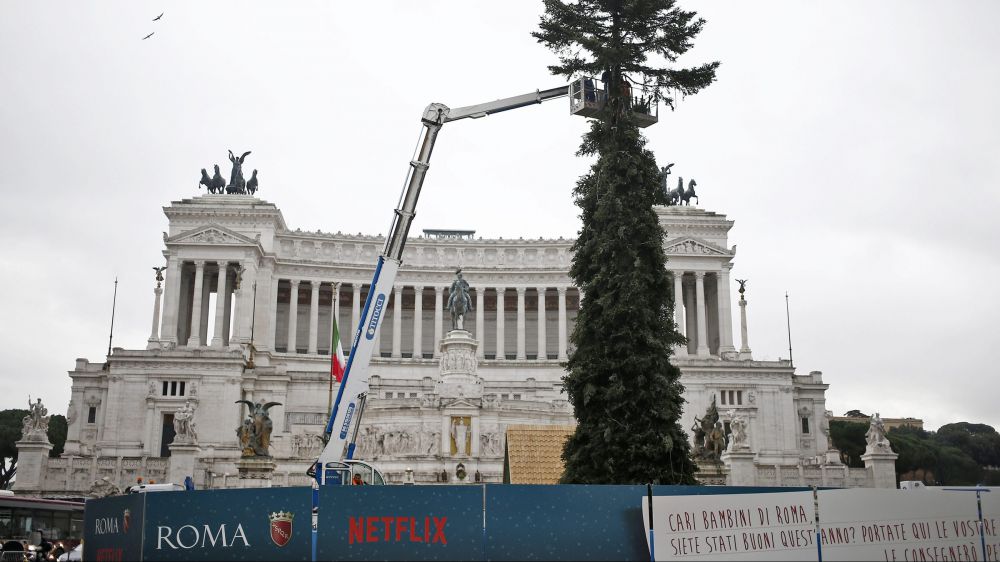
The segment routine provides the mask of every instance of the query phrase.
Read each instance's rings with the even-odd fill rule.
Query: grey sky
[[[537,25],[541,2],[426,1],[416,2],[37,2],[8,0],[0,4],[0,243],[0,337],[5,353],[0,368],[0,408],[24,407],[29,392],[62,414],[75,358],[104,359],[114,278],[120,278],[115,346],[143,348],[151,327],[153,266],[162,264],[163,205],[198,194],[199,169],[218,163],[228,173],[226,150],[252,150],[244,169],[259,169],[261,197],[278,205],[291,228],[373,234],[386,232],[428,102],[467,105],[563,84],[545,68],[556,59],[528,35]],[[807,2],[685,2],[709,22],[684,64],[721,60],[717,83],[668,111],[645,133],[661,164],[675,162],[673,177],[696,178],[702,207],[736,220],[729,243],[739,245],[732,278],[748,278],[750,344],[757,358],[787,357],[784,293],[790,292],[794,355],[799,371],[822,370],[829,385],[828,407],[839,415],[850,409],[924,418],[931,429],[960,419],[1000,425],[996,407],[999,299],[991,289],[999,276],[1000,117],[999,4],[992,1]],[[468,228],[485,237],[574,237],[579,223],[569,191],[590,162],[573,156],[587,121],[569,115],[565,100],[446,127],[438,142],[412,233],[425,228]]]

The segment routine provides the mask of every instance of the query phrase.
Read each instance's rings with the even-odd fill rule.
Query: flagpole
[[[111,323],[109,333],[109,342],[108,346],[107,357],[110,357],[112,349],[112,343],[114,322],[116,303],[116,298],[118,281],[116,275],[114,285],[113,304],[112,308]]]
[[[331,336],[330,354],[331,358],[331,371],[328,382],[328,405],[326,410],[328,414],[332,411],[333,395],[333,385],[334,375],[332,371],[332,362],[337,360],[337,346],[338,342],[333,340],[339,339],[339,333],[336,315],[334,315],[333,322],[333,328]],[[338,311],[337,300],[339,296],[339,284],[333,284],[332,288],[331,313]]]

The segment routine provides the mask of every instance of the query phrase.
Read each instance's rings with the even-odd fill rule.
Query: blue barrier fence
[[[320,511],[317,530],[317,560],[490,560],[650,560],[640,505],[646,486],[546,486],[489,484],[476,486],[330,486],[319,491]],[[85,560],[311,560],[311,487],[136,494],[88,501],[85,510]],[[683,486],[654,486],[654,496],[707,494],[778,493],[804,489]]]

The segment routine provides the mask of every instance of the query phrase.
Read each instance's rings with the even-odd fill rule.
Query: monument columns
[[[684,302],[683,293],[683,271],[673,271],[674,285],[674,320],[676,330],[682,335],[686,334]],[[679,357],[687,354],[687,344],[677,345],[675,352]]]
[[[181,278],[183,263],[173,255],[167,259],[166,280],[166,293],[164,299],[160,338],[165,341],[177,344]]]
[[[475,312],[476,320],[476,332],[475,336],[479,343],[476,354],[477,358],[483,359],[485,355],[485,318],[484,299],[485,288],[481,286],[475,288],[476,296],[476,308]]]
[[[723,352],[729,352],[736,351],[733,342],[730,279],[729,275],[730,269],[724,265],[717,275],[718,285],[717,289],[718,299],[718,303],[720,342],[719,355],[722,356]]]
[[[707,328],[705,302],[704,280],[705,274],[704,270],[695,272],[696,286],[696,307],[697,329],[697,343],[696,354],[699,356],[704,356],[709,354],[707,335]]]
[[[354,336],[357,332],[360,320],[360,297],[362,284],[358,283],[351,283],[352,291],[352,315],[351,326],[352,342]]]
[[[154,291],[155,298],[154,301],[154,309],[153,313],[151,334],[149,338],[149,346],[150,348],[158,344],[159,339],[160,307],[161,297],[163,290],[159,281],[158,281]]]
[[[196,347],[200,345],[201,339],[201,317],[202,297],[204,281],[204,272],[205,260],[197,260],[194,262],[196,266],[193,296],[190,334],[187,343],[188,347]]]
[[[401,339],[402,317],[402,309],[403,285],[397,285],[394,287],[393,308],[393,336],[391,358],[401,358]]]
[[[495,359],[502,360],[506,358],[505,349],[505,295],[506,287],[496,287],[497,299],[497,313],[496,352]]]
[[[444,286],[435,286],[435,303],[434,326],[434,351],[433,356],[436,358],[440,357],[440,342],[442,338],[443,304],[443,296]]]
[[[526,322],[525,313],[525,301],[526,287],[516,287],[517,297],[517,344],[516,359],[521,360],[526,359],[525,340],[525,326]]]
[[[414,286],[414,296],[415,300],[414,305],[413,345],[413,352],[412,357],[417,359],[422,358],[422,329],[423,313],[422,306],[424,286]]]
[[[546,340],[546,318],[545,305],[546,287],[537,287],[538,298],[537,309],[537,353],[536,357],[538,361],[547,359]]]
[[[216,305],[214,331],[211,347],[222,347],[224,343],[225,314],[228,290],[228,283],[227,274],[228,266],[227,262],[218,262],[218,271],[216,297]]]
[[[309,327],[309,340],[307,354],[318,354],[318,329],[319,307],[319,296],[320,282],[314,280],[310,282],[311,292]]]
[[[298,306],[299,290],[300,280],[290,280],[290,295],[288,323],[287,350],[288,353],[297,353],[297,326]]]
[[[563,286],[557,287],[558,297],[558,360],[563,361],[567,360],[567,324],[566,301],[566,296],[567,288]]]

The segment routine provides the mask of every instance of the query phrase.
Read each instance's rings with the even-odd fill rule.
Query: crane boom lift
[[[425,110],[422,118],[423,130],[415,156],[411,162],[405,187],[394,215],[382,254],[378,258],[375,271],[353,340],[345,372],[325,432],[327,443],[317,462],[316,477],[320,484],[325,483],[327,465],[353,458],[356,434],[368,387],[370,362],[376,338],[401,260],[408,232],[415,214],[415,210],[437,136],[444,124],[466,118],[478,118],[539,103],[568,95],[570,86],[562,86],[485,103],[452,109],[442,104],[432,103]]]

